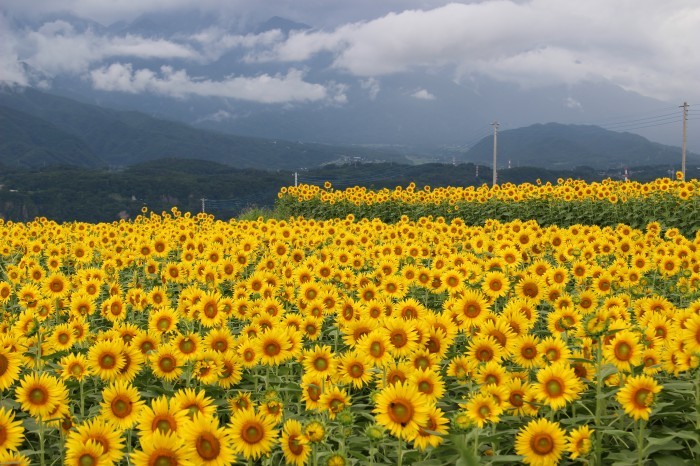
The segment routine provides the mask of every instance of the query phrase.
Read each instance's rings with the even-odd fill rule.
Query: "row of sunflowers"
[[[700,461],[699,354],[700,348],[700,236],[690,237],[652,222],[639,230],[626,225],[543,227],[532,221],[488,222],[479,227],[440,218],[403,219],[393,224],[369,219],[220,221],[206,215],[183,215],[175,211],[110,224],[56,223],[41,218],[29,223],[0,222],[0,464],[135,465],[228,465],[233,463],[312,465],[421,465],[497,463],[558,464],[696,464]]]
[[[690,237],[700,226],[700,185],[697,179],[683,181],[680,172],[675,180],[662,178],[647,182],[605,180],[601,182],[588,183],[582,180],[559,179],[557,183],[532,183],[452,187],[424,187],[420,189],[413,183],[391,189],[372,190],[360,185],[338,190],[328,181],[322,186],[306,184],[282,188],[278,195],[277,208],[286,217],[299,215],[319,219],[345,218],[348,214],[358,218],[379,218],[388,223],[393,223],[405,216],[415,221],[424,216],[443,217],[448,221],[459,218],[472,225],[482,224],[488,220],[497,220],[505,223],[516,219],[537,221],[541,226],[557,225],[563,228],[577,224],[591,224],[613,227],[620,222],[642,230],[646,224],[657,221],[668,228],[676,228]]]

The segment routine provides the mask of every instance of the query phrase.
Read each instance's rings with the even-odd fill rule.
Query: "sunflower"
[[[486,423],[489,422],[497,423],[503,410],[502,406],[497,401],[494,397],[487,393],[476,393],[465,403],[460,403],[459,407],[465,409],[466,414],[472,423],[476,424],[478,427],[483,428]]]
[[[696,353],[700,352],[700,314],[695,314],[685,321],[685,326],[681,330],[679,337],[688,351],[692,353]]]
[[[103,448],[99,443],[93,440],[89,440],[85,442],[80,441],[66,442],[66,449],[65,466],[81,466],[85,465],[96,466],[103,466],[112,465],[107,456],[103,455]]]
[[[486,295],[493,299],[504,296],[509,292],[510,284],[507,276],[502,272],[496,270],[492,270],[484,275],[482,282],[481,289]]]
[[[186,458],[194,464],[206,466],[222,466],[232,464],[235,460],[235,455],[232,445],[231,437],[226,428],[220,426],[217,417],[211,416],[196,414],[191,422],[186,424],[181,435],[184,446],[183,452]]]
[[[549,336],[540,342],[537,349],[547,363],[552,364],[558,362],[567,362],[571,357],[571,350],[564,340],[556,336]]]
[[[521,428],[516,438],[515,445],[516,454],[524,456],[523,462],[535,466],[549,466],[558,463],[565,447],[565,431],[560,427],[559,423],[550,421],[544,418],[540,418],[531,420],[525,427]]]
[[[263,332],[255,341],[257,348],[257,352],[260,356],[260,361],[263,365],[276,366],[281,364],[292,357],[291,348],[291,344],[285,327],[277,326]]]
[[[101,404],[101,414],[103,418],[109,420],[118,428],[124,430],[131,428],[137,421],[144,404],[137,389],[129,383],[118,379],[103,391],[103,400]]]
[[[0,451],[0,464],[8,466],[32,466],[28,457],[20,453],[10,450],[5,451]]]
[[[638,334],[627,329],[623,329],[614,334],[613,339],[603,347],[603,355],[606,361],[613,364],[620,372],[628,372],[632,370],[632,366],[639,366],[642,362],[642,357],[643,347],[640,343]]]
[[[183,372],[182,366],[183,362],[179,357],[179,353],[172,344],[160,346],[155,352],[151,354],[149,358],[150,362],[150,366],[155,376],[164,380],[171,381],[177,379]]]
[[[393,435],[410,441],[416,438],[421,427],[426,425],[429,417],[430,407],[427,397],[418,391],[411,383],[399,383],[388,385],[381,390],[374,400],[376,406],[374,410],[376,422],[389,430]]]
[[[302,395],[302,399],[305,403],[307,410],[316,409],[320,409],[320,400],[324,390],[331,387],[325,382],[325,378],[321,375],[314,373],[305,373],[302,377],[301,385]]]
[[[228,430],[230,434],[232,442],[232,446],[235,453],[241,454],[247,459],[256,459],[263,455],[269,454],[278,436],[278,431],[274,429],[274,420],[254,411],[251,409],[243,411],[238,411],[233,416]]]
[[[480,367],[475,378],[480,385],[485,386],[491,385],[500,386],[506,381],[507,371],[502,365],[495,361],[490,361]]]
[[[296,466],[304,466],[309,458],[311,451],[308,440],[305,436],[303,432],[301,423],[297,420],[293,419],[289,419],[284,423],[281,441],[281,447],[286,463]]]
[[[221,366],[221,370],[217,384],[222,388],[227,389],[232,387],[240,382],[242,378],[243,367],[239,355],[233,351],[228,351],[220,354],[219,358]]]
[[[21,354],[18,353],[0,344],[0,391],[4,391],[12,386],[18,378],[23,364]]]
[[[98,418],[87,420],[84,424],[77,426],[77,430],[71,431],[68,435],[66,444],[85,444],[89,441],[93,441],[99,444],[102,448],[102,455],[108,459],[111,463],[118,463],[124,455],[124,441],[119,430],[109,421]]]
[[[369,358],[374,366],[380,367],[389,363],[393,358],[389,350],[391,346],[391,343],[387,334],[384,330],[379,328],[372,331],[358,342],[358,349]]]
[[[126,317],[126,311],[127,311],[125,303],[119,295],[115,295],[108,298],[102,303],[101,312],[104,317],[108,320],[112,322],[123,321]]]
[[[54,273],[50,276],[43,282],[43,291],[46,297],[54,298],[55,299],[64,297],[70,290],[68,278],[63,275],[59,273]]]
[[[171,400],[171,405],[173,404],[177,409],[185,411],[190,419],[191,419],[198,414],[205,417],[209,417],[214,415],[216,411],[216,407],[214,404],[214,400],[206,395],[206,393],[202,390],[195,392],[195,390],[190,388],[186,388],[177,391]]]
[[[418,348],[419,337],[415,327],[417,327],[410,322],[397,317],[385,321],[385,328],[390,344],[389,350],[394,357],[399,358],[407,356]]]
[[[342,382],[347,383],[351,383],[356,388],[361,388],[371,381],[373,374],[371,371],[372,365],[370,358],[358,350],[354,350],[346,353],[340,357],[339,364],[339,372]]]
[[[515,289],[516,295],[521,298],[530,300],[535,303],[541,301],[546,292],[546,283],[538,275],[529,275],[526,276],[516,284]]]
[[[319,401],[320,408],[328,411],[330,419],[335,419],[336,415],[350,405],[351,397],[347,394],[346,390],[340,388],[336,386],[332,386],[327,390],[325,390]]]
[[[418,449],[422,451],[426,449],[428,446],[437,447],[443,442],[444,437],[448,432],[447,424],[449,423],[449,419],[445,418],[445,413],[439,408],[434,406],[429,409],[427,423],[420,427],[417,435],[413,441],[413,445]]]
[[[554,410],[564,407],[567,403],[579,398],[584,388],[582,383],[571,366],[566,361],[561,361],[545,367],[539,370],[537,374],[538,383],[536,386],[538,399],[543,403],[548,405]]]
[[[181,438],[173,433],[169,432],[165,433],[156,430],[149,438],[141,440],[141,450],[135,450],[130,455],[130,461],[136,466],[151,466],[155,465],[182,466],[194,466],[199,463],[194,462],[185,456],[184,444]]]
[[[24,439],[24,428],[21,420],[15,421],[15,416],[12,410],[8,411],[4,408],[0,407],[0,452],[7,451],[16,451],[22,443]]]
[[[20,385],[15,391],[16,401],[20,404],[22,409],[35,417],[48,419],[48,417],[60,402],[62,394],[65,390],[65,386],[56,379],[46,373],[32,373],[27,375],[21,380]]]
[[[424,394],[428,399],[430,401],[434,403],[441,399],[445,391],[444,387],[444,383],[439,372],[435,372],[430,368],[425,369],[417,369],[410,374],[408,379],[410,383],[414,385],[420,393]]]
[[[173,309],[164,305],[164,307],[160,307],[152,311],[149,315],[148,331],[161,336],[169,332],[176,330],[177,324],[179,321],[179,314]]]
[[[316,345],[313,349],[304,351],[304,358],[302,362],[305,372],[325,376],[333,375],[335,373],[337,362],[330,346],[322,346]]]
[[[505,386],[508,390],[508,397],[506,407],[509,413],[518,416],[527,415],[531,414],[529,409],[529,405],[527,400],[531,400],[536,398],[535,390],[530,383],[527,382],[518,377],[514,377],[505,382]]]
[[[466,330],[473,326],[479,326],[484,319],[490,313],[488,301],[486,295],[477,290],[466,290],[460,298],[451,303],[449,308],[460,324],[460,328]]]
[[[589,428],[587,425],[583,425],[571,430],[567,438],[567,443],[566,448],[572,459],[576,459],[580,457],[584,457],[589,453],[591,445],[591,437],[595,430]]]
[[[131,346],[136,348],[145,356],[147,356],[158,349],[160,342],[160,338],[155,333],[139,330],[131,342]]]
[[[149,406],[145,406],[140,413],[137,425],[142,441],[157,432],[164,434],[173,433],[181,433],[182,427],[189,419],[185,410],[180,409],[174,402],[170,402],[168,398],[164,397],[160,397],[153,400]]]
[[[514,340],[513,349],[511,356],[512,361],[524,369],[530,369],[541,366],[543,363],[542,354],[538,349],[540,342],[536,336],[530,334],[526,334],[518,337]]]
[[[88,377],[88,361],[86,356],[80,353],[71,353],[62,358],[59,363],[62,369],[61,372],[61,378],[64,380],[73,379],[79,381],[83,381],[87,375]]]
[[[626,413],[636,420],[643,419],[648,421],[651,411],[651,407],[657,394],[662,390],[662,386],[657,383],[655,379],[647,375],[630,376],[627,380],[625,384],[618,392],[616,396],[618,401]]]
[[[477,336],[472,339],[467,350],[467,353],[472,359],[481,363],[486,363],[492,361],[499,362],[503,356],[503,349],[494,337],[490,336]]]

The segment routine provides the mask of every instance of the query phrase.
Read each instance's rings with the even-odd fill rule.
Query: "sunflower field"
[[[585,185],[567,181],[558,186],[502,186],[465,195],[468,189],[370,191],[307,187],[281,189],[280,211],[297,210],[284,219],[218,220],[207,214],[145,213],[134,220],[100,224],[58,223],[42,218],[26,223],[0,222],[0,465],[140,466],[311,465],[471,465],[478,464],[687,465],[700,464],[700,236],[693,225],[700,217],[677,218],[663,209],[698,209],[697,182],[665,181],[646,184]],[[620,215],[601,222],[575,222],[583,209],[615,208]],[[370,216],[341,211],[352,206],[385,212]],[[563,221],[539,221],[546,209],[557,212]],[[508,212],[509,219],[495,218],[488,210],[494,206]],[[479,222],[459,217],[459,211],[479,212]],[[631,210],[637,215],[632,223],[618,221]],[[333,217],[318,215],[319,207],[337,214]]]

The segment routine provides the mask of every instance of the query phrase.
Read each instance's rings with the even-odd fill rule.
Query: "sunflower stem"
[[[85,407],[84,385],[84,381],[82,378],[79,382],[80,404],[80,408],[81,420],[84,420],[85,416],[85,411],[84,413]]]
[[[637,466],[643,466],[645,461],[645,453],[644,436],[646,420],[640,419],[638,423],[637,444]]]
[[[45,429],[45,425],[42,418],[40,416],[38,420],[39,433],[38,431],[39,436],[40,460],[40,465],[45,466]]]
[[[402,466],[403,462],[403,448],[402,450],[403,443],[401,437],[398,437],[397,458],[397,466]]]
[[[596,357],[596,394],[595,419],[595,466],[602,466],[602,428],[601,421],[603,404],[602,397],[602,383],[603,385],[601,368],[602,356],[602,334],[598,337]]]

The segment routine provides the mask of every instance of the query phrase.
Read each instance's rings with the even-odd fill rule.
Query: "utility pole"
[[[493,171],[492,184],[494,187],[497,183],[497,136],[499,124],[496,120],[491,124],[494,128],[493,141]]]
[[[205,198],[201,198],[201,209],[202,213],[205,213],[205,203],[206,199]]]
[[[294,184],[295,188],[298,187],[298,173],[296,172],[294,172]]]
[[[686,152],[687,130],[688,108],[689,106],[687,102],[684,102],[680,108],[683,108],[683,128],[682,151],[682,165],[681,170],[684,182],[686,179]]]

